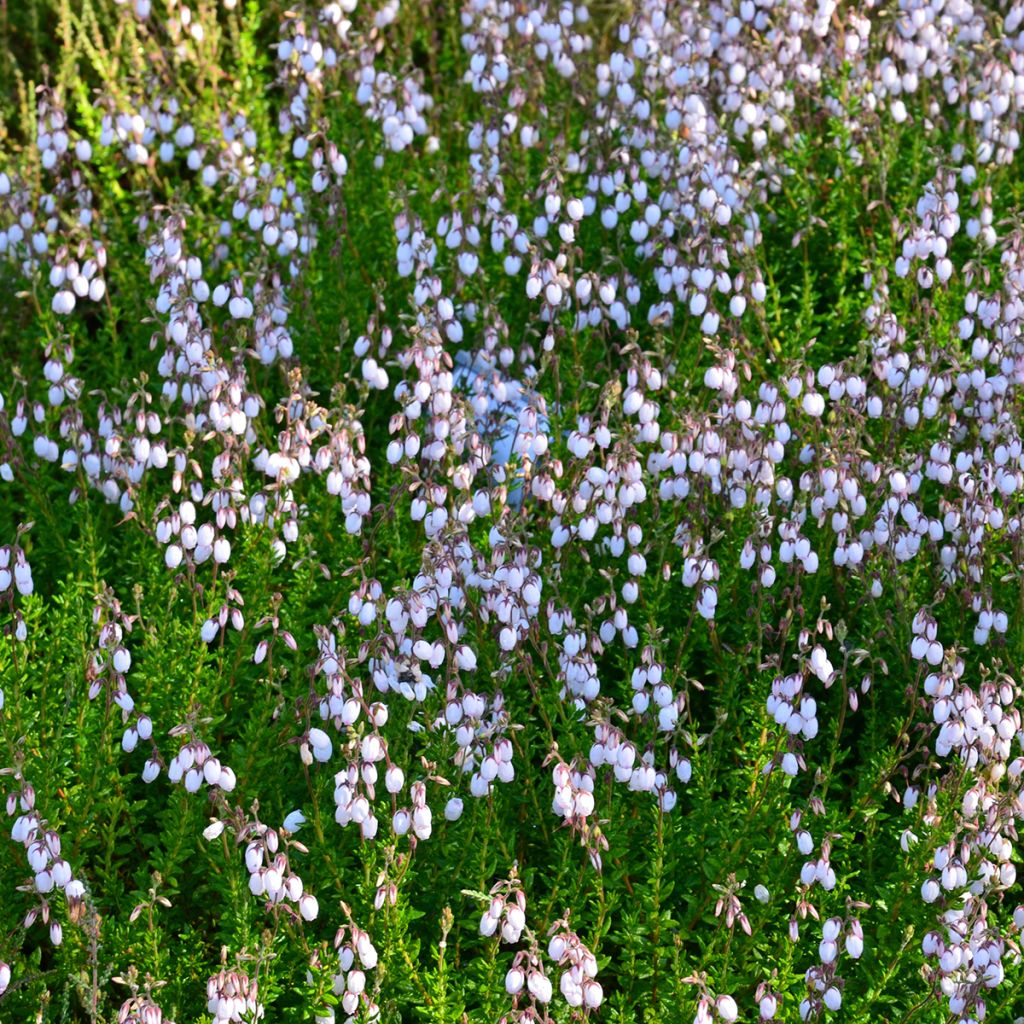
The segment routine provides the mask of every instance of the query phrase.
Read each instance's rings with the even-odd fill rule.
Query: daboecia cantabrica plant
[[[714,3],[484,0],[447,4],[230,0],[27,0],[0,13],[0,304],[0,769],[7,825],[0,851],[0,1019],[90,1022],[456,1022],[1024,1021],[1018,831],[1024,812],[1021,672],[1024,655],[1024,196],[1017,162],[1024,122],[1024,5],[947,0],[718,0]]]

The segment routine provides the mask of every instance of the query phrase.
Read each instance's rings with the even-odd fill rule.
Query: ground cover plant
[[[1024,652],[1024,192],[1017,154],[1024,111],[1024,4],[934,0],[599,0],[583,5],[550,1],[25,0],[0,7],[0,458],[0,1022],[351,1022],[1010,1021],[1024,1018],[1018,825],[1024,815],[1021,675]]]

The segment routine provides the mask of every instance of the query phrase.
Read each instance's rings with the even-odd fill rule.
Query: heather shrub
[[[957,0],[564,3],[490,0],[445,4],[207,0],[27,0],[0,10],[0,307],[0,772],[6,815],[0,850],[0,1021],[341,1022],[1014,1021],[1023,1016],[1018,835],[1022,798],[1024,257],[1018,153],[1024,101],[1024,7]]]

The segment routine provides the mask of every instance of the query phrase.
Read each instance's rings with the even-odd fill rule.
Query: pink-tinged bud
[[[574,976],[572,972],[565,972],[560,979],[560,990],[570,1007],[578,1007],[583,1004],[584,996],[582,986]]]
[[[760,1000],[759,1007],[760,1017],[765,1020],[769,1020],[773,1019],[777,1011],[777,1000],[775,996],[771,995],[766,995]]]
[[[285,817],[283,824],[283,830],[293,834],[297,833],[302,826],[306,821],[305,815],[299,810],[294,810]]]
[[[459,819],[463,812],[463,802],[460,798],[454,797],[449,799],[446,804],[444,814],[447,821],[455,821]]]
[[[257,841],[253,841],[247,847],[244,856],[247,868],[252,873],[258,871],[263,862],[263,850],[262,845]]]
[[[849,931],[846,937],[845,944],[847,954],[857,960],[863,954],[864,946],[863,929],[859,921],[856,920],[851,923]]]
[[[716,1001],[716,1009],[719,1016],[722,1020],[731,1023],[737,1019],[738,1013],[737,1005],[734,999],[731,995],[720,995]]]
[[[550,980],[540,973],[535,971],[529,973],[527,985],[529,991],[539,1003],[546,1004],[550,1002],[552,997],[552,986]]]
[[[61,945],[63,937],[62,927],[59,922],[53,921],[50,926],[50,938],[53,945],[57,946]]]
[[[506,973],[505,983],[506,991],[511,995],[517,995],[522,989],[525,982],[525,976],[523,971],[517,968],[512,968]]]
[[[208,841],[212,841],[219,837],[224,831],[225,825],[223,821],[218,820],[211,823],[203,832],[204,838]]]
[[[277,900],[284,894],[284,880],[280,871],[277,866],[267,868],[264,874],[264,884],[267,895],[273,899]]]
[[[510,906],[507,910],[506,918],[509,925],[517,934],[521,932],[525,926],[525,915],[522,909],[518,906]]]
[[[317,898],[306,892],[299,901],[299,910],[302,917],[305,921],[310,922],[316,919],[319,910]]]
[[[0,961],[0,996],[4,993],[9,986],[11,978],[11,967],[6,963]]]
[[[360,937],[357,943],[357,950],[362,964],[365,969],[370,970],[377,966],[378,959],[378,955],[376,950],[369,938],[364,932]]]
[[[330,759],[332,748],[332,742],[327,733],[320,729],[315,727],[310,729],[309,734],[309,742],[312,748],[313,757],[318,761],[322,763]]]

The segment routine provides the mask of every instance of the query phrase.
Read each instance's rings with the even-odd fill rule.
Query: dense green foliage
[[[1,230],[30,206],[50,243],[34,262],[8,240],[0,281],[0,543],[30,564],[32,587],[0,586],[0,759],[11,822],[35,806],[85,894],[40,893],[28,841],[0,840],[0,961],[12,965],[0,1021],[113,1021],[129,996],[146,993],[177,1024],[209,1019],[207,981],[225,966],[256,980],[265,1020],[290,1024],[343,1012],[336,937],[341,927],[366,929],[380,955],[354,1018],[448,1024],[583,1016],[560,996],[548,935],[561,919],[594,955],[604,1000],[586,1014],[610,1022],[705,1020],[756,1020],[771,989],[782,1020],[933,1022],[1023,1015],[1019,896],[1013,826],[1022,816],[1019,678],[1024,642],[1020,490],[999,489],[1021,460],[1020,182],[1013,98],[993,159],[968,99],[993,83],[993,60],[1024,73],[1009,16],[978,9],[984,41],[951,43],[946,73],[963,75],[964,98],[949,103],[938,75],[903,94],[910,117],[895,116],[879,67],[914,4],[833,4],[821,33],[811,3],[758,3],[772,30],[743,23],[732,53],[725,24],[743,5],[593,3],[575,27],[590,40],[565,76],[513,27],[532,5],[408,3],[381,25],[360,6],[348,37],[333,33],[338,67],[311,71],[280,55],[278,40],[314,36],[319,11],[304,4],[155,0],[147,15],[106,0],[25,0],[0,7]],[[948,243],[953,276],[934,286],[896,268],[925,196],[944,196],[949,179],[965,225]],[[280,845],[320,913],[252,894],[244,846],[258,823],[277,829],[298,808],[306,821]],[[692,88],[636,70],[654,112],[602,100],[599,72],[640,38],[662,38],[664,60],[693,62]],[[430,101],[408,146],[392,148],[355,82],[366,57]],[[471,35],[507,55],[520,123],[538,126],[539,144],[479,142],[511,109],[503,91],[472,88]],[[335,821],[340,771],[366,763],[367,738],[383,738],[375,838]],[[524,380],[518,427],[548,441],[492,460],[505,430],[469,399],[485,375],[487,388]],[[687,308],[692,292],[660,290],[655,270],[677,242],[680,263],[727,277],[714,323]],[[104,292],[61,310],[50,266],[105,246]],[[956,716],[994,702],[1016,732],[935,745],[955,680]],[[507,881],[526,895],[526,932],[512,944],[480,933],[491,889]],[[230,506],[230,557],[176,550],[189,496],[197,527]],[[182,744],[205,744],[238,784],[173,784],[167,769]],[[778,114],[762,148],[738,130],[729,67],[746,62],[750,101]],[[104,115],[140,116],[150,128],[174,98],[173,125],[137,159],[131,136],[104,143]],[[522,951],[535,952],[557,989],[551,1003],[506,991],[506,975]],[[592,812],[562,817],[552,809],[558,761],[593,779]],[[943,913],[967,905],[976,941],[952,968],[921,941],[955,926]],[[471,796],[470,777],[498,742],[511,745],[514,778]],[[470,766],[447,710],[470,693],[485,698]],[[808,731],[789,732],[765,700],[795,675]],[[648,190],[660,216],[679,225],[649,250],[629,231]],[[417,780],[434,812],[428,839],[393,826]],[[606,228],[599,177],[619,167],[632,213]],[[284,210],[312,242],[285,254],[260,231]],[[598,210],[536,226],[550,196],[595,197]],[[793,37],[821,78],[770,81]],[[615,286],[596,324],[577,320],[586,278]],[[650,778],[610,768],[593,744],[650,756]],[[865,947],[829,960],[818,947],[831,918]],[[157,146],[187,123],[214,184],[189,164],[187,140],[164,159]],[[44,164],[59,119],[90,156]],[[929,473],[940,443],[975,458],[945,481]],[[734,213],[727,225],[683,208],[704,189]],[[444,242],[456,213],[482,233],[478,253]],[[949,857],[965,865],[934,903],[921,895]],[[396,626],[388,602],[412,609],[429,593],[426,622]],[[442,448],[436,460],[388,446],[420,435]],[[1000,310],[963,333],[980,297],[1001,296]],[[432,240],[401,266],[405,224]],[[326,711],[331,692],[360,705],[354,723]],[[320,190],[314,151],[346,161]],[[750,469],[775,437],[784,450],[762,477]],[[644,149],[681,162],[659,177],[642,161]],[[860,565],[833,559],[874,529]],[[426,384],[422,419],[396,384]],[[873,27],[859,54],[843,42],[864,17]],[[243,430],[223,426],[215,405],[242,407]],[[391,795],[382,783],[386,765],[404,769],[405,787]],[[508,213],[519,218],[501,252],[490,241]],[[342,500],[323,478],[347,459]],[[524,238],[522,269],[505,264],[518,232]],[[110,457],[93,473],[82,437]],[[698,170],[677,155],[684,145],[703,147]],[[983,985],[985,967],[1001,959],[1001,984]],[[804,28],[789,31],[783,9],[807,13]],[[881,404],[839,387],[856,377]],[[305,82],[304,116],[283,124]],[[334,742],[329,759],[314,750],[321,727]],[[676,717],[659,718],[659,678]],[[583,523],[603,503],[595,542]],[[35,912],[63,926],[56,944]],[[982,611],[1006,620],[977,634]],[[185,294],[199,280],[214,301]],[[162,443],[166,469],[145,455]]]

